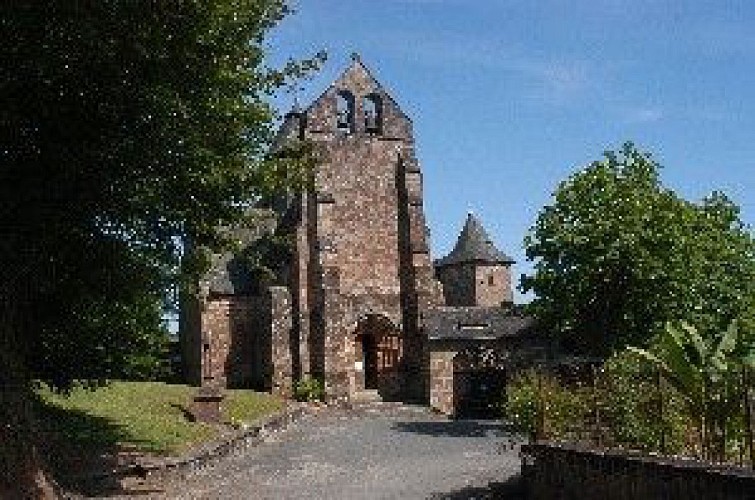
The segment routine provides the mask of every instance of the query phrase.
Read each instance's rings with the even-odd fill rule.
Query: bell
[[[367,112],[369,113],[365,113],[365,129],[368,131],[378,131],[378,125],[377,118],[376,114]]]
[[[344,110],[338,112],[337,117],[337,128],[342,129],[350,129],[349,122],[349,116],[348,111]]]

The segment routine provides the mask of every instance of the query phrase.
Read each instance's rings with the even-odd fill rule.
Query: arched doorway
[[[400,332],[394,324],[382,315],[366,315],[358,324],[354,335],[355,369],[355,388],[357,392],[366,391],[377,391],[383,399],[391,399],[397,396],[400,391],[399,368],[402,356],[402,346]]]

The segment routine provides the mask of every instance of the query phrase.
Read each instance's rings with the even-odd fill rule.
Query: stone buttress
[[[294,322],[298,333],[300,374],[324,378],[330,396],[349,396],[371,388],[377,390],[383,398],[421,397],[425,390],[422,386],[423,343],[417,326],[421,308],[442,303],[441,287],[434,278],[422,201],[422,174],[415,156],[412,123],[356,56],[348,69],[306,110],[289,112],[283,129],[315,144],[320,161],[313,174],[313,188],[298,199],[299,221],[295,231],[297,245],[292,273]],[[409,380],[419,382],[410,388]]]

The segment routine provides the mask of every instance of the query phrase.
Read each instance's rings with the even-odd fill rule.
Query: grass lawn
[[[67,396],[54,393],[44,388],[39,391],[41,403],[37,411],[37,416],[42,427],[48,432],[77,447],[90,450],[129,449],[145,452],[168,455],[179,454],[193,445],[209,440],[218,435],[219,430],[217,426],[191,422],[187,418],[187,411],[196,388],[187,386],[152,382],[133,382],[113,381],[108,385],[95,390],[76,388]],[[270,395],[246,390],[228,390],[224,402],[224,418],[235,423],[251,422],[280,408],[282,401]]]

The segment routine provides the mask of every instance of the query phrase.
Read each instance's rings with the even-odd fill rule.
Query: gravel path
[[[519,471],[518,444],[496,421],[449,421],[419,410],[361,413],[329,410],[315,416],[308,416],[267,441],[239,455],[229,457],[204,470],[197,472],[187,481],[178,486],[169,499],[383,499],[394,498],[409,499],[434,498],[451,499],[518,498],[514,481]]]

